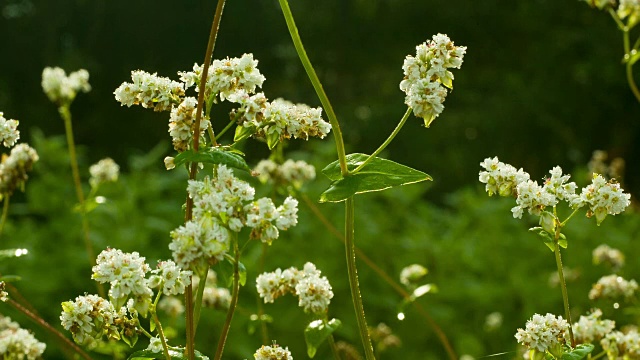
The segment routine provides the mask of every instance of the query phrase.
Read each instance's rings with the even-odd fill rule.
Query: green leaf
[[[247,271],[245,265],[241,262],[240,261],[238,265],[239,271],[239,282],[240,286],[244,286],[246,283],[247,275]]]
[[[304,331],[305,341],[307,345],[307,353],[310,358],[314,357],[317,351],[317,348],[334,332],[341,326],[341,321],[337,319],[333,319],[328,322],[324,320],[316,320],[311,322]]]
[[[250,128],[240,125],[236,127],[234,138],[234,142],[237,142],[245,139],[251,136],[255,132],[253,128]]]
[[[238,155],[235,151],[229,151],[216,146],[212,148],[207,148],[199,152],[195,152],[191,149],[177,155],[174,159],[175,166],[178,167],[186,163],[191,162],[218,164],[223,164],[229,167],[249,171],[251,170],[242,156]]]
[[[0,277],[0,281],[6,282],[7,283],[14,282],[22,280],[23,279],[19,276],[15,275],[5,275]]]
[[[356,194],[384,190],[393,187],[420,182],[433,179],[428,174],[397,163],[392,161],[376,157],[366,164],[359,172],[343,177],[341,173],[339,162],[335,161],[325,167],[322,171],[323,174],[333,181],[329,188],[321,194],[320,202],[338,202],[343,201]],[[369,155],[356,153],[347,155],[347,168],[352,171],[369,158]]]
[[[97,197],[94,197],[90,199],[87,199],[84,204],[84,211],[86,215],[96,209],[99,205],[103,204],[106,202],[106,198],[101,196]],[[82,213],[82,205],[80,204],[75,204],[74,208],[73,206],[73,211],[77,213]]]
[[[565,249],[568,247],[568,243],[566,239],[559,239],[558,242],[559,246]]]
[[[579,360],[584,358],[593,351],[594,347],[594,345],[590,344],[581,344],[571,351],[567,353],[564,353],[561,358],[563,360]]]
[[[269,133],[266,137],[267,144],[269,149],[272,150],[280,141],[280,134],[276,132]]]
[[[145,359],[165,359],[164,352],[156,353],[152,352],[149,350],[142,350],[134,353],[129,356],[128,360]],[[180,348],[173,347],[169,347],[168,351],[171,359],[182,360],[187,359],[187,356],[184,355],[184,349]],[[194,351],[195,359],[199,359],[201,360],[208,358],[198,351]]]
[[[414,299],[416,299],[423,296],[428,293],[434,293],[438,291],[438,290],[435,284],[425,284],[415,289],[412,293],[410,297],[412,302],[416,300]]]
[[[0,259],[6,258],[19,257],[23,256],[29,253],[27,249],[21,249],[17,248],[19,249],[10,249],[0,250]]]

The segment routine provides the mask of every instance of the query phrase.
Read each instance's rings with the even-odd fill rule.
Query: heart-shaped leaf
[[[329,188],[321,194],[320,202],[338,202],[343,201],[356,194],[384,190],[393,187],[420,182],[433,179],[428,174],[397,163],[389,160],[375,157],[364,166],[361,170],[356,173],[343,177],[340,169],[339,162],[335,161],[325,167],[322,171],[323,174],[333,181]],[[347,155],[347,166],[349,170],[353,170],[369,158],[369,155],[356,153]]]
[[[206,148],[199,152],[195,152],[191,149],[178,154],[174,159],[175,166],[178,167],[186,163],[191,162],[218,164],[223,164],[230,167],[247,171],[251,171],[243,157],[238,154],[234,151],[230,151],[219,147],[213,147],[211,148]]]
[[[567,353],[564,353],[561,358],[563,360],[579,360],[584,358],[593,351],[594,347],[594,345],[590,344],[581,344],[577,346],[576,347],[576,348]]]
[[[334,332],[341,326],[341,321],[337,319],[333,319],[328,322],[324,320],[316,320],[311,322],[304,331],[305,341],[307,345],[307,352],[309,357],[312,358],[315,356],[318,347]]]

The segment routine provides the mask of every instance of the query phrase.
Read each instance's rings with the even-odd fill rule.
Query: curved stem
[[[206,285],[206,281],[209,269],[208,265],[203,273],[204,274],[199,274],[200,280],[197,291],[196,296],[195,302],[194,319],[194,337],[197,330],[201,312],[203,293]]]
[[[235,124],[235,120],[233,118],[215,137],[216,141],[224,134]]]
[[[171,360],[171,357],[168,350],[168,347],[161,324],[159,320],[156,312],[154,308],[154,310],[152,313],[153,321],[155,322],[156,326],[156,330],[160,338],[162,344],[163,350],[166,360]]]
[[[238,300],[239,288],[239,265],[240,253],[238,245],[238,240],[236,235],[236,239],[234,239],[234,247],[235,257],[233,279],[233,289],[231,301],[230,306],[228,310],[225,322],[218,343],[215,355],[214,360],[218,360],[222,359],[222,355],[233,317],[234,315]]]
[[[44,320],[29,310],[25,307],[13,300],[9,298],[8,302],[10,305],[28,317],[37,324],[54,335],[59,339],[62,344],[76,352],[78,355],[87,360],[92,360],[92,358],[83,350]]]
[[[204,60],[198,97],[198,101],[195,121],[192,128],[193,138],[193,148],[197,153],[199,145],[200,124],[204,102],[205,88],[206,81],[219,26],[220,21],[226,0],[218,0],[211,29]],[[186,287],[185,293],[187,326],[186,333],[186,351],[188,360],[195,360],[195,354],[194,344],[195,331],[194,322],[192,285],[191,284]],[[186,200],[185,219],[185,223],[192,219],[193,211],[193,200],[188,194]],[[198,167],[198,163],[192,163],[189,172],[189,179],[193,180],[196,176]],[[217,145],[214,135],[211,140],[213,145]]]
[[[576,345],[572,328],[572,323],[569,305],[569,301],[568,296],[565,278],[563,273],[563,269],[559,245],[558,241],[560,232],[559,226],[556,231],[555,242],[555,249],[554,249],[558,275],[559,276],[561,288],[563,299],[564,308],[566,320],[569,325],[569,332],[570,336],[571,346],[575,348]]]
[[[87,254],[90,263],[92,267],[96,265],[95,260],[96,256],[89,235],[89,226],[86,211],[84,194],[82,188],[79,172],[77,158],[76,149],[73,135],[72,120],[71,114],[68,105],[63,105],[58,108],[58,110],[64,122],[67,142],[75,188],[76,194],[80,207],[82,221],[83,237]],[[101,297],[105,297],[105,291],[103,286],[101,283],[97,283],[98,292]]]
[[[331,124],[334,134],[341,171],[343,176],[348,174],[348,170],[346,162],[346,156],[343,138],[339,123],[331,104],[307,55],[298,32],[294,19],[287,0],[279,0],[280,5],[290,34],[295,48],[311,82],[326,112]]]
[[[628,83],[636,99],[640,102],[640,91],[637,86],[633,74],[633,65],[630,61],[631,54],[629,34],[628,28],[623,31],[623,39],[625,52],[626,70],[626,74]]]
[[[406,122],[412,111],[409,107],[396,127],[387,139],[381,144],[379,148],[357,167],[349,173],[354,174],[358,172],[370,161],[374,158],[388,146],[400,131]]]
[[[6,219],[8,214],[9,204],[10,195],[9,194],[5,194],[4,204],[3,205],[2,216],[0,220],[0,236],[2,232],[6,221]]]
[[[415,301],[411,303],[416,309],[420,315],[422,315],[429,325],[434,331],[448,354],[450,360],[457,360],[458,358],[446,335],[439,326],[422,305]],[[355,247],[356,256],[375,272],[400,295],[404,298],[408,298],[411,294],[407,291],[382,269],[371,259],[357,247]],[[310,198],[302,193],[299,196],[311,210],[314,214],[334,236],[344,243],[345,241],[344,235],[339,232],[329,221]]]
[[[346,200],[345,213],[346,211],[345,238],[345,246],[350,288],[361,339],[365,352],[365,356],[367,360],[374,360],[375,358],[366,320],[361,297],[357,273],[355,252],[354,235],[354,226],[355,214],[354,197],[351,197]]]
[[[621,31],[625,31],[627,30],[626,27],[619,17],[616,12],[613,8],[609,7],[609,9],[608,10],[613,19],[616,23],[618,27]]]
[[[328,342],[333,356],[335,360],[341,360],[338,349],[336,345],[335,340],[333,336],[333,334],[330,334],[328,338]]]

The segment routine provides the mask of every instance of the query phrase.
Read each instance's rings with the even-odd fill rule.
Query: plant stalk
[[[197,291],[196,296],[195,302],[194,317],[194,336],[197,331],[198,323],[199,323],[202,305],[203,293],[206,286],[206,281],[209,269],[208,265],[203,273],[204,274],[199,274],[200,280]]]
[[[625,52],[626,68],[626,72],[627,80],[632,91],[637,100],[640,102],[640,92],[634,78],[633,73],[633,65],[630,60],[631,60],[631,53],[629,36],[629,32],[626,28],[623,32],[623,37]]]
[[[345,234],[345,242],[346,256],[350,288],[361,339],[365,353],[366,360],[375,360],[373,348],[369,334],[360,292],[356,264],[356,260],[354,238],[354,229],[355,215],[354,196],[347,198],[345,209],[346,213]]]
[[[344,143],[339,123],[332,106],[313,67],[307,55],[298,32],[294,19],[287,0],[279,0],[280,5],[290,34],[296,50],[304,68],[326,112],[331,124],[334,134],[339,161],[342,175],[344,176],[348,174],[348,170],[346,160],[346,155]]]
[[[396,127],[387,139],[381,144],[379,148],[357,167],[349,173],[354,174],[358,172],[368,163],[373,159],[387,147],[392,141],[400,131],[406,122],[413,110],[409,107]]]
[[[153,319],[156,325],[156,330],[160,338],[162,344],[163,350],[166,360],[171,360],[171,357],[168,350],[168,347],[161,324],[159,320],[154,305],[154,310],[152,313]]]
[[[9,208],[10,196],[9,194],[5,194],[4,203],[3,205],[2,216],[0,220],[0,235],[1,235],[5,225],[8,213]]]
[[[563,272],[563,268],[560,251],[559,242],[560,231],[560,227],[556,227],[555,244],[554,250],[557,268],[558,276],[559,276],[563,300],[565,315],[567,321],[569,325],[569,331],[571,345],[574,349],[576,345],[572,328],[572,321],[570,311],[568,295],[565,278]]]
[[[93,359],[84,351],[74,343],[44,320],[35,314],[30,311],[25,307],[13,300],[9,298],[8,302],[10,305],[28,317],[37,324],[54,335],[59,339],[62,344],[71,349],[84,359],[89,360]]]
[[[338,348],[337,348],[333,334],[330,334],[327,340],[331,350],[333,356],[335,360],[341,360],[340,356],[339,355]]]
[[[234,245],[235,259],[234,265],[232,297],[229,309],[228,310],[225,322],[218,342],[214,360],[221,360],[224,348],[228,335],[237,304],[238,300],[239,290],[239,269],[240,251],[238,245],[238,240],[236,235],[236,239],[234,239]]]

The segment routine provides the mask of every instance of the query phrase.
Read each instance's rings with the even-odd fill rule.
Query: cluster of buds
[[[279,237],[279,230],[285,230],[297,224],[297,200],[289,196],[280,207],[276,207],[270,198],[262,198],[254,201],[255,189],[245,182],[235,177],[232,170],[223,165],[218,165],[213,178],[206,177],[203,181],[190,180],[187,190],[194,203],[193,219],[171,232],[172,241],[169,247],[172,251],[174,260],[183,268],[201,269],[220,260],[228,252],[233,231],[238,232],[245,227],[251,228],[251,238],[260,240],[265,243],[270,243]]]
[[[275,344],[272,346],[263,346],[257,350],[254,356],[255,360],[293,360],[291,353],[287,348],[281,348],[279,345]]]
[[[20,133],[17,129],[19,122],[18,120],[10,119],[9,120],[5,119],[2,112],[0,112],[0,140],[5,147],[9,148],[15,145],[15,144],[20,137]]]
[[[640,358],[640,335],[636,329],[634,329],[626,332],[614,331],[606,335],[600,342],[603,349],[606,352],[608,359],[612,360],[623,359],[636,359]]]
[[[14,359],[35,360],[40,359],[46,348],[45,344],[39,341],[28,331],[20,327],[18,323],[14,322],[8,317],[0,316],[0,356],[4,359]]]
[[[569,326],[568,322],[560,316],[557,317],[552,314],[547,314],[543,316],[535,313],[532,318],[526,323],[525,329],[518,329],[515,336],[518,342],[531,350],[535,350],[539,352],[544,353],[548,351],[557,356],[562,353],[562,348],[566,343],[566,335],[568,334]]]
[[[283,163],[279,164],[271,160],[263,160],[258,163],[254,169],[254,173],[258,173],[258,179],[263,183],[269,183],[278,186],[287,187],[292,186],[298,190],[305,183],[315,179],[316,174],[315,169],[313,166],[301,160],[296,161],[289,159]]]
[[[580,316],[578,322],[573,324],[574,337],[577,344],[588,343],[594,343],[602,339],[615,328],[615,322],[611,320],[601,319],[602,315],[602,311],[599,309],[594,309],[588,316]]]
[[[433,36],[431,40],[417,46],[415,57],[408,55],[404,61],[403,68],[405,77],[400,84],[400,88],[406,95],[405,102],[413,111],[416,116],[424,119],[427,128],[431,123],[444,109],[443,103],[447,95],[447,88],[452,89],[454,76],[448,69],[461,67],[467,47],[461,46],[455,46],[448,36],[443,34],[438,34]]]
[[[260,297],[263,298],[265,303],[272,303],[275,299],[288,293],[295,294],[299,299],[299,306],[303,308],[305,312],[315,314],[326,314],[330,301],[333,297],[332,289],[326,277],[322,276],[320,271],[316,269],[314,264],[309,262],[304,265],[302,270],[292,267],[285,270],[278,269],[273,272],[267,272],[260,275],[256,278],[257,289]]]
[[[605,264],[611,266],[615,271],[623,267],[625,263],[625,257],[623,253],[618,249],[612,248],[605,244],[602,244],[593,250],[592,255],[594,265]]]
[[[601,175],[594,174],[592,183],[583,189],[580,194],[576,194],[577,186],[574,182],[568,182],[570,175],[562,175],[562,170],[558,165],[549,172],[551,176],[546,178],[542,186],[535,181],[530,180],[530,175],[521,169],[517,170],[511,165],[500,162],[497,157],[485,159],[480,165],[486,170],[479,172],[479,180],[486,185],[486,190],[490,196],[497,193],[501,196],[515,196],[517,205],[511,209],[514,218],[521,218],[525,209],[532,215],[541,216],[541,224],[545,230],[549,232],[554,228],[553,219],[549,219],[550,213],[545,211],[545,207],[554,207],[561,201],[565,201],[574,209],[588,207],[587,218],[595,215],[598,226],[607,215],[615,215],[621,213],[630,203],[630,195],[624,193],[619,184],[612,180],[607,182]]]
[[[0,193],[3,196],[8,196],[12,195],[16,188],[22,187],[28,178],[27,173],[31,171],[33,164],[39,160],[39,157],[36,150],[25,143],[17,145],[13,148],[8,156],[3,155],[0,165]]]
[[[119,174],[119,166],[112,158],[106,158],[101,160],[97,163],[90,166],[89,170],[91,177],[89,181],[92,187],[95,188],[99,186],[104,183],[112,182],[116,182],[118,178]]]
[[[93,268],[92,278],[101,283],[110,283],[109,300],[93,295],[78,296],[75,300],[62,303],[62,313],[60,317],[63,327],[71,332],[75,341],[79,344],[91,347],[95,346],[102,340],[106,339],[123,340],[131,346],[137,341],[137,337],[140,331],[138,315],[146,317],[152,305],[153,288],[158,288],[158,292],[167,295],[183,294],[190,283],[191,272],[182,270],[171,260],[159,262],[157,268],[153,270],[137,252],[126,253],[116,249],[108,249],[101,252],[96,259],[96,264]],[[150,278],[146,278],[147,274],[151,274]]]
[[[89,74],[87,70],[81,69],[71,73],[67,76],[64,70],[58,67],[53,68],[49,67],[43,69],[41,86],[49,99],[60,107],[70,105],[75,98],[78,92],[82,92],[86,93],[90,91],[91,87],[89,83]]]

